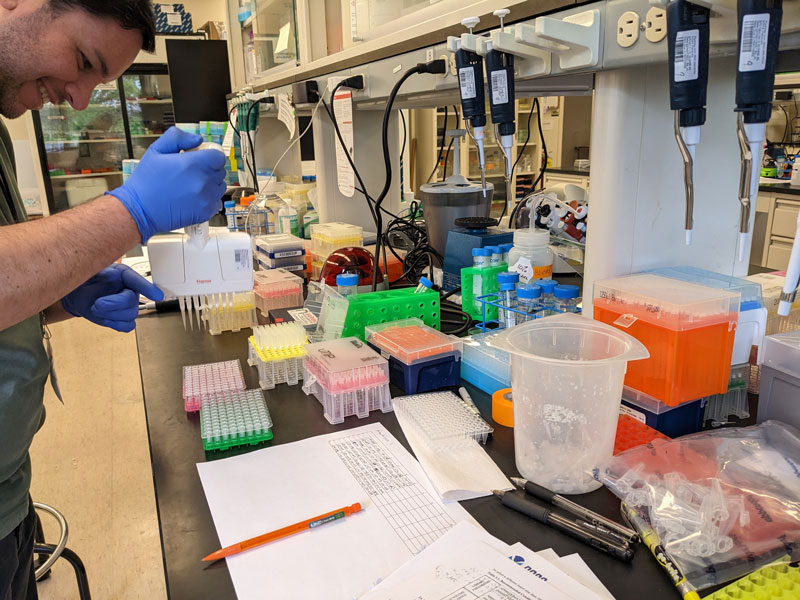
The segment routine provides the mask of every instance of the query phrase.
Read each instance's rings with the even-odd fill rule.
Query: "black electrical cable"
[[[407,126],[405,117],[402,108],[399,112],[402,120],[403,128],[403,141],[401,147],[400,156],[403,156],[406,148],[407,140]],[[402,189],[401,192],[402,195]]]
[[[534,107],[538,105],[538,99],[532,99],[531,106],[527,118],[527,136],[523,144],[521,149],[519,150],[517,158],[513,165],[512,170],[512,175],[528,144],[531,137],[530,125],[531,119],[533,113]]]
[[[449,158],[453,145],[454,141],[452,137],[451,138],[447,148],[444,158],[443,166],[442,181],[447,180],[447,166]],[[453,110],[455,114],[456,120],[456,124],[455,129],[459,129],[460,123],[460,116],[458,112],[457,107],[453,104]],[[455,164],[454,166],[454,173],[455,171]]]
[[[255,147],[255,140],[250,137],[250,121],[251,113],[254,107],[259,106],[260,101],[254,101],[248,109],[246,120],[246,131],[248,138],[248,144],[250,151],[252,164],[250,165],[250,169],[253,180],[253,187],[258,195],[259,187],[257,177]]]
[[[426,183],[429,183],[433,178],[438,168],[439,163],[442,158],[443,153],[444,149],[444,143],[446,135],[447,126],[448,118],[448,106],[445,106],[444,117],[444,121],[442,133],[440,140],[438,154],[433,168],[430,174],[426,180]]]
[[[517,203],[509,216],[509,229],[515,228],[515,216],[519,209],[524,204],[528,197],[534,193],[538,184],[542,179],[546,171],[548,158],[548,154],[541,121],[541,109],[539,105],[538,98],[534,99],[536,106],[538,131],[542,143],[544,158],[539,174],[529,189],[524,195],[522,199]]]
[[[232,120],[232,117],[234,110],[237,110],[237,106],[235,103],[234,105],[231,109],[228,114],[228,121],[236,135],[240,135],[239,131]]]
[[[382,137],[383,155],[386,173],[384,186],[376,201],[376,210],[378,222],[377,230],[378,236],[376,242],[376,251],[373,280],[373,292],[377,287],[377,278],[379,267],[382,237],[383,233],[382,224],[382,218],[379,209],[383,201],[387,195],[391,186],[392,176],[392,168],[391,159],[388,141],[388,130],[392,107],[401,86],[407,79],[416,74],[425,72],[429,72],[430,67],[424,64],[419,64],[407,70],[395,84],[387,100],[384,115],[382,127]]]
[[[785,118],[785,126],[784,131],[781,142],[784,144],[788,142],[788,137],[790,126],[790,121],[788,113],[783,106],[779,104],[778,107],[783,111]]]

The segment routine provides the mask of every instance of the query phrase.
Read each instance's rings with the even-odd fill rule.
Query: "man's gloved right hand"
[[[181,153],[180,151],[195,148],[202,142],[201,136],[185,132],[173,126],[150,146],[128,180],[121,187],[107,193],[121,201],[133,218],[140,232],[143,245],[154,233],[164,232],[209,220],[220,208],[220,201],[226,190],[225,155],[215,150],[203,150]]]

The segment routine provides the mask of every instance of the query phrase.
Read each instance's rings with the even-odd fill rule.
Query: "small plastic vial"
[[[508,264],[509,260],[509,253],[514,244],[511,243],[506,243],[499,246],[502,252],[502,262]]]
[[[224,202],[224,209],[226,217],[227,223],[227,227],[229,231],[236,231],[236,206],[234,201],[229,200]]]
[[[487,246],[486,248],[491,252],[490,261],[490,266],[495,267],[499,266],[502,262],[502,250],[497,246]]]
[[[424,276],[420,278],[419,283],[414,292],[415,294],[424,293],[433,286],[433,282]]]
[[[508,272],[500,272],[497,277],[500,291],[499,304],[505,307],[512,308],[516,308],[517,300],[516,286],[520,276],[516,273]],[[517,318],[522,316],[511,310],[501,310],[499,312],[499,321],[508,328],[513,327],[517,322]]]
[[[349,273],[343,273],[336,276],[337,291],[343,296],[357,295],[358,291],[359,276],[357,274]]]
[[[554,308],[555,301],[554,296],[555,287],[559,284],[554,280],[550,279],[543,279],[535,282],[542,289],[541,298],[541,304],[543,309],[550,309]]]
[[[525,315],[517,314],[517,323],[528,321],[536,318],[536,314],[541,308],[540,301],[542,290],[538,285],[528,285],[526,286],[518,286],[517,291],[518,309],[526,313]]]
[[[580,299],[579,295],[580,291],[578,285],[557,285],[554,289],[554,309],[560,312],[567,312],[576,313],[579,311],[578,306]]]
[[[491,251],[487,248],[472,248],[473,263],[473,267],[478,268],[482,268],[489,267],[490,263]]]

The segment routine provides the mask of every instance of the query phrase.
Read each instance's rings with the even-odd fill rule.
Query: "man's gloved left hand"
[[[121,264],[115,264],[102,270],[62,299],[62,304],[65,310],[74,316],[83,317],[96,324],[124,332],[132,331],[135,327],[135,322],[139,309],[139,293],[154,301],[163,301],[163,292],[129,267]]]

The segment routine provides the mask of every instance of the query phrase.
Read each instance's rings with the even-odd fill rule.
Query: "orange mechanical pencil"
[[[346,517],[361,511],[362,507],[359,502],[352,505],[338,509],[262,535],[225,547],[203,558],[202,561],[213,561],[228,557],[300,532],[316,528],[326,524]]]

